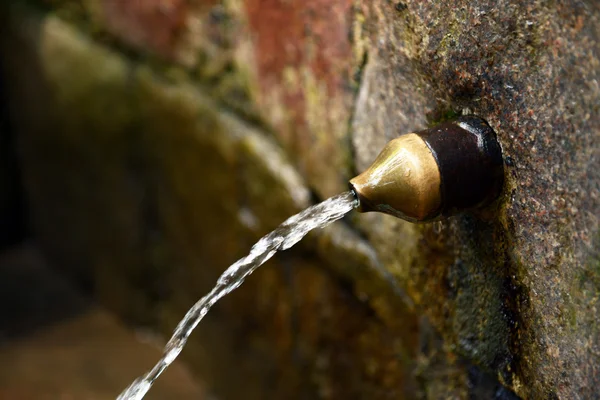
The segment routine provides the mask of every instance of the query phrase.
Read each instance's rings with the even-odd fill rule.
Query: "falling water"
[[[252,248],[249,255],[232,264],[219,278],[214,288],[191,308],[180,322],[166,346],[162,357],[150,371],[137,379],[119,395],[118,400],[137,400],[142,399],[162,372],[174,361],[181,351],[191,333],[213,305],[220,299],[234,290],[242,284],[245,278],[273,256],[279,250],[287,250],[303,238],[308,232],[316,228],[322,228],[332,222],[340,219],[359,204],[353,192],[345,192],[307,209],[289,218],[276,229],[259,240]]]

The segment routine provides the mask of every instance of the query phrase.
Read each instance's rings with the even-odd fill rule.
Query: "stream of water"
[[[221,275],[213,289],[206,295],[194,304],[177,326],[171,338],[166,345],[162,357],[152,369],[144,375],[138,378],[126,389],[119,396],[117,400],[137,400],[142,399],[162,372],[174,361],[181,351],[193,330],[216,302],[240,286],[244,280],[248,276],[269,259],[278,251],[288,249],[298,242],[313,229],[322,228],[330,223],[340,219],[350,211],[358,206],[358,201],[353,192],[349,191],[331,198],[313,206],[289,218],[273,231],[262,238],[253,246],[249,254],[232,265]]]

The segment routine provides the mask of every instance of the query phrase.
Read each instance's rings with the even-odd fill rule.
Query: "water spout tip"
[[[500,145],[492,128],[481,118],[474,116],[463,116],[453,121],[447,122],[426,130],[401,136],[389,142],[368,169],[349,181],[350,188],[359,200],[358,212],[378,211],[414,222],[433,221],[469,209],[487,204],[498,197],[503,185],[503,159]]]

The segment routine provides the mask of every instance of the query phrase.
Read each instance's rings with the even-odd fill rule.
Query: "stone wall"
[[[228,264],[245,254],[256,239],[308,204],[347,189],[347,179],[366,167],[388,139],[469,111],[484,117],[497,132],[506,156],[506,189],[495,205],[432,225],[414,225],[383,215],[357,215],[311,236],[298,247],[277,257],[210,313],[183,354],[221,398],[514,398],[591,398],[600,382],[600,333],[597,325],[600,289],[600,116],[599,58],[600,8],[592,1],[406,1],[316,0],[297,2],[278,0],[157,0],[138,2],[103,0],[30,0],[1,5],[3,65],[35,232],[48,254],[84,285],[92,286],[100,299],[129,321],[169,333],[188,307],[207,290]]]

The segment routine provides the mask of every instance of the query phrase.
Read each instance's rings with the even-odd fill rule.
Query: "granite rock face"
[[[598,327],[600,288],[600,85],[600,7],[595,2],[475,1],[383,1],[317,0],[302,2],[244,0],[202,1],[155,0],[143,2],[34,0],[1,6],[6,28],[1,43],[13,124],[18,131],[23,173],[35,229],[48,254],[126,319],[169,333],[188,306],[208,289],[222,270],[245,252],[259,236],[314,200],[345,190],[347,179],[367,166],[389,139],[463,113],[478,113],[496,130],[506,158],[506,186],[500,199],[492,206],[431,225],[414,225],[380,214],[357,215],[311,236],[296,249],[278,257],[211,313],[183,354],[222,398],[347,398],[591,398],[600,383],[600,332]]]

